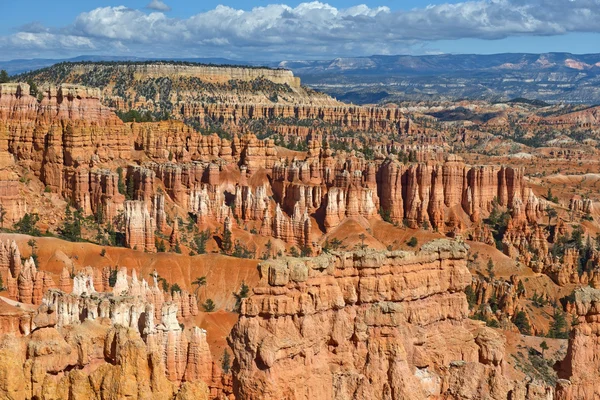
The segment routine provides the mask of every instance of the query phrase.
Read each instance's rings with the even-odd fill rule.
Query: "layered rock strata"
[[[600,375],[600,348],[598,344],[600,340],[600,290],[587,287],[575,290],[575,309],[577,316],[577,323],[571,330],[566,358],[557,365],[559,377],[565,379],[558,382],[556,399],[561,400],[575,400],[594,399],[600,397],[600,386],[598,382]]]
[[[15,399],[38,398],[69,398],[114,399],[128,398],[181,399],[225,399],[229,390],[218,366],[214,364],[206,339],[206,331],[196,327],[184,329],[178,318],[190,316],[189,306],[183,306],[182,298],[189,295],[182,293],[157,305],[156,298],[163,295],[155,282],[152,288],[143,280],[139,282],[134,272],[130,279],[123,270],[118,272],[113,293],[95,291],[94,276],[85,271],[75,276],[71,295],[55,289],[47,291],[40,306],[33,316],[30,329],[23,338],[17,338],[12,334],[0,336],[0,386],[6,395]]]
[[[500,335],[467,319],[468,307],[463,290],[472,280],[466,265],[467,247],[457,242],[440,240],[425,244],[420,252],[383,252],[335,253],[310,259],[282,259],[262,263],[259,267],[262,282],[242,304],[240,318],[230,335],[229,342],[235,353],[234,375],[234,391],[239,398],[292,399],[368,398],[377,399],[475,398],[484,392],[494,399],[517,398],[546,398],[528,390],[526,383],[512,381],[503,375],[504,355],[504,341]]]

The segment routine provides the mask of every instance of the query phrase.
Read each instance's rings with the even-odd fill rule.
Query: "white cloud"
[[[125,7],[104,7],[81,13],[71,25],[58,29],[48,29],[36,23],[25,25],[17,33],[0,38],[0,55],[27,53],[31,56],[58,51],[76,53],[85,50],[115,54],[133,54],[141,56],[184,57],[189,56],[267,59],[351,56],[378,54],[391,54],[409,51],[411,47],[439,40],[468,38],[499,39],[512,36],[535,35],[559,35],[571,32],[599,32],[600,0],[478,0],[435,5],[404,11],[393,11],[386,7],[370,7],[363,5],[342,9],[317,1],[302,3],[295,7],[279,4],[273,4],[248,10],[242,10],[220,5],[211,10],[182,19],[169,17],[163,13],[169,8],[162,1],[154,0],[146,7],[156,11],[146,12]]]
[[[166,12],[171,11],[171,7],[170,7],[162,1],[160,0],[153,0],[145,7],[152,10],[154,10],[164,12]]]

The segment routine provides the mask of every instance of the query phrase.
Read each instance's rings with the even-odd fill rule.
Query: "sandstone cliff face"
[[[149,212],[145,202],[134,200],[125,202],[124,224],[125,226],[125,242],[126,246],[132,249],[136,249],[141,251],[154,252],[156,251],[154,232],[156,229],[156,222]]]
[[[421,162],[405,165],[392,157],[370,161],[353,153],[335,153],[316,136],[309,138],[307,156],[289,159],[279,156],[273,140],[260,140],[252,134],[234,135],[232,140],[199,134],[179,121],[139,124],[124,124],[108,109],[100,104],[99,91],[70,85],[48,88],[41,102],[29,95],[27,84],[3,85],[0,101],[0,128],[5,134],[0,146],[3,159],[27,165],[51,191],[57,192],[88,215],[94,215],[104,223],[122,227],[128,247],[154,252],[154,230],[170,235],[166,222],[166,205],[172,202],[194,216],[200,224],[209,222],[222,224],[227,217],[243,223],[253,222],[261,233],[300,247],[313,246],[320,238],[311,236],[315,226],[328,232],[336,228],[347,218],[379,218],[379,210],[391,222],[416,227],[430,227],[441,232],[460,232],[462,214],[466,214],[476,225],[489,214],[495,201],[502,207],[512,208],[515,221],[532,222],[541,216],[545,203],[527,189],[521,169],[488,166],[470,167],[455,156],[440,162],[440,154],[423,149],[394,148],[394,151],[409,151]],[[315,118],[352,129],[377,131],[398,128],[403,117],[396,109],[338,108],[329,111],[279,105],[280,116],[304,119]],[[19,192],[18,179],[7,176],[0,183],[0,203],[6,211],[9,222],[16,222],[27,210],[27,203]],[[245,108],[238,118],[273,118],[277,113],[256,108]],[[489,232],[482,232],[475,239],[491,243]],[[130,165],[133,155],[140,158],[139,165]],[[119,176],[115,167],[129,164]],[[130,199],[135,202],[125,203],[124,186]],[[118,218],[122,211],[125,223]],[[222,118],[211,112],[211,118]]]
[[[524,383],[512,382],[501,373],[504,360],[504,345],[500,335],[467,320],[468,308],[463,290],[472,280],[466,266],[466,247],[459,243],[442,240],[426,244],[419,253],[397,252],[336,253],[309,259],[282,259],[261,264],[260,269],[262,284],[254,289],[254,294],[243,302],[240,318],[229,337],[236,359],[234,366],[234,391],[239,398],[294,399],[368,398],[378,399],[427,398],[475,398],[483,392],[495,399],[529,398]]]
[[[600,290],[585,287],[575,290],[575,308],[578,318],[578,324],[574,326],[571,333],[566,357],[558,366],[559,377],[567,381],[559,381],[557,388],[557,400],[575,400],[592,399],[600,397],[600,387],[598,383],[598,372],[600,368],[598,352],[600,351],[598,346],[600,329],[598,315],[600,315]]]
[[[9,297],[25,304],[40,304],[43,296],[46,291],[56,285],[48,272],[38,270],[33,259],[30,258],[23,262],[18,248],[14,241],[0,242],[0,274],[8,292]]]
[[[30,320],[31,333],[26,332],[26,336],[18,339],[11,334],[0,337],[0,387],[5,395],[15,399],[38,398],[144,399],[203,399],[226,398],[229,389],[224,387],[221,372],[213,362],[206,339],[206,332],[196,327],[183,329],[178,320],[198,313],[189,307],[192,296],[184,292],[171,299],[165,299],[156,282],[151,288],[145,280],[138,281],[134,270],[130,279],[124,270],[119,271],[112,293],[100,293],[95,290],[92,268],[75,276],[71,295],[56,289],[46,291],[41,305]]]

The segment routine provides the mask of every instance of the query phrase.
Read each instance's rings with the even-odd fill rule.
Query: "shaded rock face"
[[[600,348],[598,344],[600,340],[600,290],[587,287],[575,290],[575,310],[578,317],[578,323],[572,328],[566,358],[557,365],[558,375],[565,381],[559,381],[557,387],[557,400],[573,400],[594,399],[600,397],[600,386],[598,382],[600,378]]]
[[[309,259],[282,259],[263,263],[259,266],[262,282],[242,304],[240,318],[230,334],[229,342],[235,354],[234,373],[234,393],[239,398],[333,399],[368,398],[377,399],[476,398],[483,392],[493,399],[520,398],[543,398],[527,395],[526,383],[512,381],[503,375],[504,343],[502,336],[467,319],[468,307],[463,289],[471,283],[471,276],[466,266],[467,247],[457,242],[440,240],[426,244],[420,252],[384,252],[336,253]]]

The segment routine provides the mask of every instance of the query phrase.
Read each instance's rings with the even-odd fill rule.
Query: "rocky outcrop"
[[[580,216],[586,215],[590,215],[594,210],[594,203],[592,199],[571,198],[569,205],[569,210],[570,210]]]
[[[419,253],[385,252],[334,253],[309,259],[282,259],[262,263],[259,267],[262,282],[242,304],[240,318],[229,337],[229,342],[235,353],[234,374],[235,395],[240,398],[289,399],[370,398],[475,398],[482,393],[489,394],[489,398],[504,399],[517,393],[527,399],[525,383],[515,382],[503,375],[504,343],[499,335],[468,320],[468,307],[463,290],[472,280],[466,265],[466,246],[457,242],[440,240],[425,244]]]
[[[132,249],[149,252],[155,252],[156,250],[154,233],[156,229],[156,224],[154,219],[149,212],[145,202],[140,200],[125,201],[124,223],[125,227],[125,242],[126,246]]]
[[[18,248],[14,241],[0,242],[0,274],[8,292],[8,296],[13,299],[26,304],[40,304],[44,293],[50,288],[55,287],[55,283],[49,273],[37,269],[33,258],[29,258],[23,262]]]
[[[591,399],[600,397],[600,387],[597,382],[600,377],[599,337],[600,333],[599,319],[600,311],[600,290],[587,287],[575,290],[575,308],[578,318],[578,323],[572,328],[566,358],[557,365],[559,377],[565,379],[557,384],[557,400],[576,400]]]
[[[30,322],[32,333],[17,340],[12,334],[0,337],[0,386],[4,394],[17,398],[51,397],[64,398],[71,396],[98,399],[140,398],[171,399],[224,399],[231,390],[223,386],[222,372],[214,363],[206,339],[206,331],[196,327],[185,329],[179,322],[179,317],[188,322],[189,311],[180,312],[183,297],[189,302],[190,294],[182,293],[172,300],[168,299],[159,305],[158,314],[155,310],[157,293],[161,293],[156,282],[150,288],[145,280],[139,281],[134,271],[129,279],[124,269],[118,272],[113,293],[98,293],[94,287],[94,276],[91,268],[77,274],[74,278],[72,293],[68,294],[56,289],[48,290]]]

